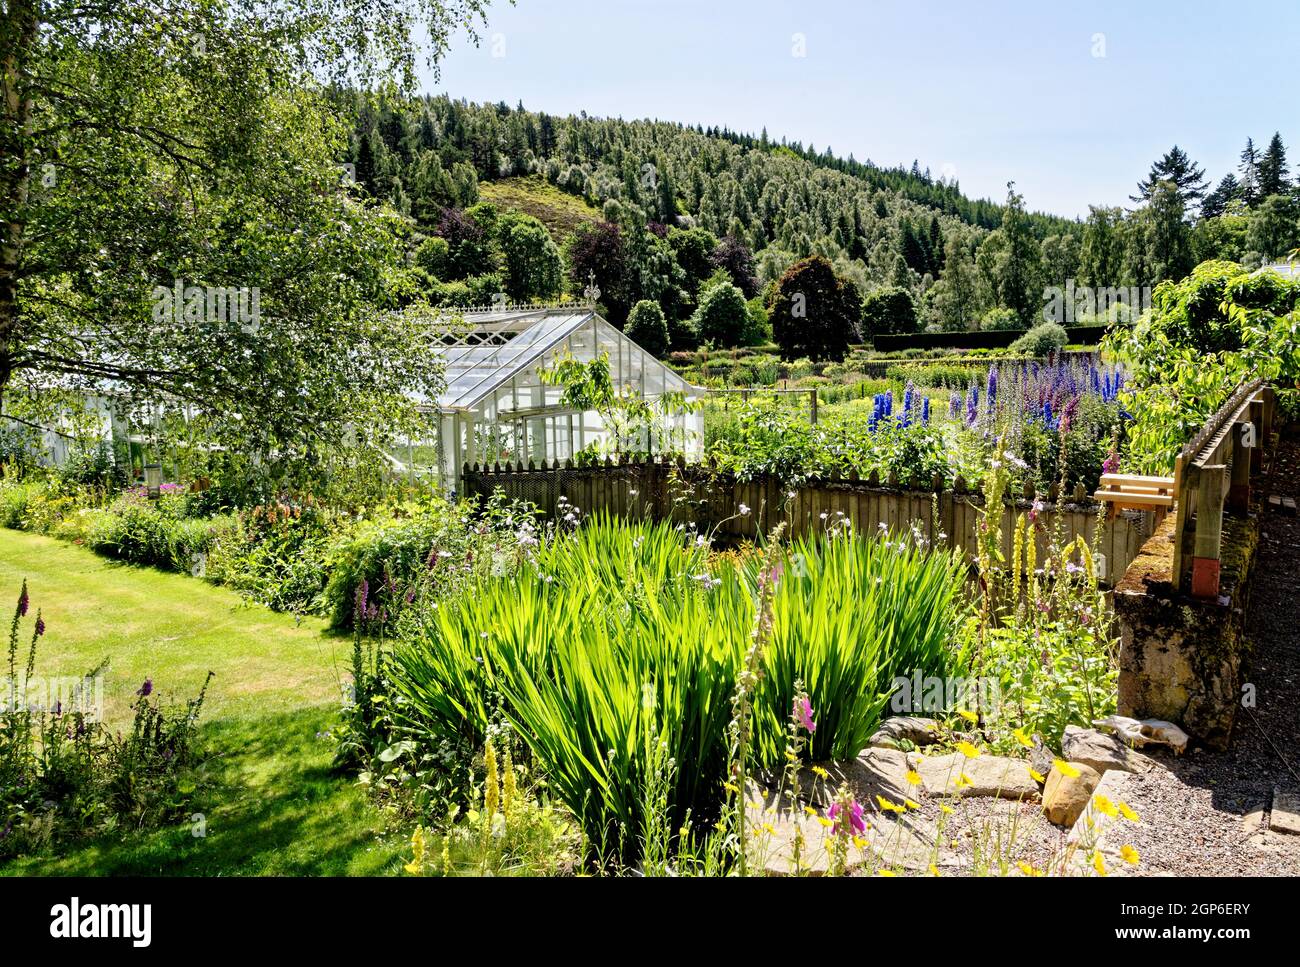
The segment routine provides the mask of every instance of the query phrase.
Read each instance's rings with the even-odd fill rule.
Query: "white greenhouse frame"
[[[542,381],[542,372],[567,355],[586,364],[607,353],[612,381],[617,391],[631,392],[653,406],[668,393],[681,393],[688,403],[706,396],[706,390],[693,385],[627,337],[587,305],[466,310],[439,353],[445,364],[445,387],[435,400],[421,400],[421,407],[431,418],[434,440],[406,442],[405,460],[394,454],[393,464],[413,476],[433,476],[442,490],[459,491],[464,465],[564,463],[592,444],[605,447],[612,433],[596,411],[567,408],[561,403],[563,387]],[[646,431],[638,449],[648,453],[677,452],[694,461],[703,455],[703,416],[698,408],[688,407],[661,416],[667,432]]]

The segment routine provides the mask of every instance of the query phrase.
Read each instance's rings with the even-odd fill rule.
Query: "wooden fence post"
[[[1243,516],[1247,514],[1250,505],[1251,487],[1250,483],[1253,461],[1253,452],[1261,449],[1259,435],[1255,434],[1254,449],[1246,447],[1244,438],[1250,427],[1251,432],[1258,429],[1258,423],[1237,423],[1231,429],[1232,438],[1231,453],[1231,477],[1228,495],[1228,507],[1235,513]]]
[[[1256,446],[1250,451],[1249,458],[1251,472],[1260,472],[1262,469],[1264,449],[1266,438],[1262,432],[1264,420],[1265,406],[1263,399],[1252,400],[1248,409],[1250,423],[1254,424],[1256,432]],[[1234,439],[1234,453],[1236,444]]]
[[[1220,587],[1220,559],[1223,507],[1223,486],[1226,468],[1221,464],[1201,468],[1199,474],[1194,548],[1191,589],[1192,595],[1199,598],[1214,598],[1218,596]]]

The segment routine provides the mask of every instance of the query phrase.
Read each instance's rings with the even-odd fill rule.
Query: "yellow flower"
[[[906,781],[913,786],[919,786],[922,782],[922,776],[914,770],[909,770],[906,774]]]
[[[949,806],[943,803],[940,807],[941,812],[945,814],[953,814],[954,810]]]
[[[1124,861],[1132,865],[1136,865],[1139,861],[1140,855],[1136,849],[1130,845],[1124,845],[1121,849],[1120,854]]]
[[[1078,777],[1080,774],[1079,770],[1070,763],[1057,758],[1054,762],[1054,766],[1062,775],[1072,778]]]
[[[426,842],[422,826],[417,826],[411,838],[413,857],[411,862],[404,865],[405,872],[414,875],[422,875],[426,851]]]
[[[1112,818],[1119,816],[1119,811],[1109,798],[1103,794],[1096,794],[1093,801],[1097,809],[1104,814]]]
[[[817,818],[820,825],[827,828],[831,827],[834,825],[832,820],[822,816],[817,817]]]
[[[877,870],[877,876],[886,877],[893,877],[897,875],[894,872],[894,871],[882,868],[882,869]]]
[[[978,723],[978,716],[974,712],[960,708],[957,712],[962,718],[973,724]]]
[[[941,874],[939,870],[936,865],[930,864],[928,869],[932,876],[939,877]]]
[[[1020,861],[1017,865],[1024,875],[1032,877],[1039,877],[1043,876],[1043,872],[1032,865],[1024,861]]]
[[[964,740],[956,744],[957,751],[967,758],[976,758],[981,754],[979,749],[969,742]]]
[[[1035,782],[1042,783],[1046,781],[1044,776],[1031,767],[1029,767],[1027,771],[1031,777]]]
[[[724,789],[730,792],[738,794],[740,790],[734,783],[728,782],[724,784]]]
[[[1120,801],[1118,805],[1119,810],[1124,817],[1128,820],[1135,823],[1140,822],[1139,816],[1127,803]]]
[[[825,779],[829,778],[829,772],[823,767],[814,765],[810,768],[813,774],[820,778]]]
[[[775,835],[776,831],[772,824],[768,823],[764,823],[762,826],[762,830],[768,835]]]
[[[1033,748],[1033,742],[1030,740],[1022,729],[1017,728],[1012,731],[1013,736],[1024,748]]]
[[[1105,876],[1107,875],[1104,863],[1100,852],[1094,853],[1093,866],[1099,876]]]
[[[959,789],[968,787],[973,785],[972,780],[963,772],[953,782],[954,786]]]
[[[805,813],[810,816],[816,816],[817,814],[816,810],[810,806],[805,806],[804,809]]]
[[[868,844],[866,840],[860,836],[854,835],[852,839],[853,844],[860,850],[865,849]]]
[[[904,807],[884,798],[883,796],[877,795],[876,798],[880,809],[884,811],[897,813],[901,814],[905,811]]]
[[[921,808],[919,804],[909,798],[904,798],[904,804],[908,809],[917,810]]]

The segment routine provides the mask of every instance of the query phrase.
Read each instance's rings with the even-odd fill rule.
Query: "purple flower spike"
[[[25,617],[28,611],[29,605],[29,598],[26,584],[24,581],[18,602],[18,613],[20,617]]]
[[[151,678],[146,678],[140,689],[135,693],[141,697],[148,697],[153,692],[153,684]]]
[[[813,711],[810,700],[805,696],[800,700],[796,700],[795,707],[795,714],[799,718],[801,726],[811,733],[816,732],[816,724],[812,717]]]
[[[849,810],[849,830],[856,835],[864,834],[866,830],[863,806],[855,798]],[[830,819],[836,821],[832,832],[837,834],[840,830],[841,805],[837,802],[832,805],[828,814]]]
[[[46,627],[40,614],[38,612],[35,625],[35,635],[38,637],[42,636],[45,632]]]

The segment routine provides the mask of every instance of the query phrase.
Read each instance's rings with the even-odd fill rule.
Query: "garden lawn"
[[[26,577],[33,610],[41,609],[47,628],[37,653],[37,676],[80,676],[104,662],[104,697],[108,721],[117,726],[129,721],[131,701],[146,677],[165,702],[182,703],[196,694],[209,670],[215,672],[202,713],[202,741],[213,756],[207,767],[215,781],[201,792],[195,809],[203,814],[207,834],[197,838],[189,826],[100,839],[76,848],[63,857],[23,857],[0,866],[2,874],[349,875],[396,872],[405,840],[384,831],[382,817],[353,779],[331,769],[333,743],[319,736],[335,723],[350,640],[325,633],[323,622],[275,613],[192,577],[117,563],[76,546],[40,536],[0,528],[0,592],[15,600]]]

